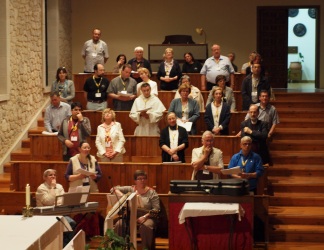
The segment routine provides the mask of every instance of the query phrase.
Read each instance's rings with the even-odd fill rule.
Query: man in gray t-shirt
[[[84,72],[87,73],[93,73],[94,71],[94,65],[98,64],[99,63],[103,65],[106,63],[109,57],[107,43],[101,40],[100,39],[101,35],[101,31],[97,28],[92,31],[92,39],[89,40],[85,42],[83,47],[81,53],[82,56],[85,61]]]

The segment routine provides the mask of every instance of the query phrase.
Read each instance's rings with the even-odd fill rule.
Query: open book
[[[137,110],[137,112],[141,112],[150,110],[151,109],[153,108],[151,107],[148,108],[140,110]]]

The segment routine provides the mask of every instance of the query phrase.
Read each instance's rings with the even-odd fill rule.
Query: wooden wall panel
[[[124,155],[124,161],[127,162],[131,161],[134,162],[161,162],[161,150],[159,146],[159,136],[125,136],[126,141],[125,146],[126,152]],[[60,142],[56,136],[51,136],[35,134],[30,136],[31,140],[31,152],[32,160],[37,161],[43,161],[47,160],[52,161],[58,161],[62,160],[62,147]],[[222,150],[223,154],[224,162],[228,163],[230,158],[234,153],[238,152],[240,148],[239,143],[241,138],[233,136],[215,136],[214,146]],[[201,146],[201,136],[189,136],[189,147],[185,150],[186,162],[191,162],[192,149]],[[95,143],[96,136],[92,135],[88,141],[91,147],[90,154],[96,156],[97,151]]]
[[[137,125],[134,121],[129,118],[129,111],[116,111],[116,120],[121,123],[123,130],[124,135],[133,135]],[[244,119],[246,115],[246,112],[232,112],[229,127],[230,135],[235,135],[239,132],[240,128],[240,124]],[[91,128],[91,134],[95,135],[97,132],[97,126],[101,124],[101,117],[102,111],[94,111],[86,110],[82,112],[84,116],[90,118]],[[203,133],[207,128],[204,121],[204,112],[201,112],[199,118],[196,123],[198,135]],[[166,117],[167,112],[164,112],[163,117],[159,122],[158,125],[161,130],[167,126]]]

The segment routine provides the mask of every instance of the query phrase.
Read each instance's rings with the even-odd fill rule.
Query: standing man
[[[107,108],[107,103],[109,80],[103,76],[105,71],[103,64],[95,64],[94,67],[94,75],[86,80],[86,81],[83,88],[84,92],[84,96],[87,101],[87,107],[86,105],[87,110],[103,110]]]
[[[234,63],[235,57],[235,53],[234,52],[230,52],[228,55],[228,57],[233,67],[234,71],[234,72],[238,72],[238,68]]]
[[[223,158],[222,151],[212,146],[214,142],[214,137],[213,133],[209,131],[205,131],[202,136],[202,147],[192,149],[192,159],[191,163],[194,170],[192,174],[192,180],[200,180],[217,179],[219,178],[218,174],[220,174],[223,167]]]
[[[84,60],[85,60],[84,73],[93,73],[94,69],[94,65],[98,63],[102,64],[102,65],[106,63],[109,57],[107,43],[101,40],[100,41],[101,34],[101,30],[96,28],[92,31],[92,39],[89,40],[85,42],[83,48],[81,52],[81,54]]]
[[[142,94],[138,97],[135,100],[130,113],[129,116],[132,120],[138,124],[133,135],[138,136],[160,136],[160,131],[158,126],[158,122],[162,119],[163,113],[166,109],[163,104],[157,96],[151,94],[151,87],[148,82],[141,85],[141,90]]]
[[[252,74],[247,75],[244,79],[242,83],[242,87],[241,89],[243,104],[242,108],[244,112],[244,110],[248,110],[250,105],[258,103],[258,97],[260,94],[260,90],[264,90],[268,91],[269,96],[270,94],[270,85],[266,76],[261,75],[261,65],[259,64],[253,64],[252,67]]]
[[[249,183],[249,191],[256,193],[257,183],[258,178],[263,175],[264,169],[262,163],[261,157],[252,150],[252,140],[249,136],[245,136],[241,138],[241,144],[240,142],[241,149],[239,153],[233,155],[228,166],[229,169],[239,166],[242,172],[238,174],[232,174],[232,178],[247,179]]]
[[[216,44],[215,43],[212,47],[212,54],[213,56],[207,59],[204,64],[200,72],[201,76],[201,90],[203,91],[208,90],[208,91],[212,89],[212,87],[216,85],[216,84],[215,80],[218,75],[224,75],[226,78],[226,84],[231,87],[232,87],[233,90],[234,84],[234,70],[229,58],[220,54],[220,46]]]
[[[274,132],[276,125],[279,124],[279,118],[278,113],[275,107],[269,103],[269,95],[268,91],[264,90],[261,90],[259,97],[259,99],[260,103],[255,104],[259,107],[258,112],[259,110],[258,120],[260,120],[268,123],[268,131],[269,129],[268,135],[268,139],[269,137],[270,139]],[[248,112],[245,118],[245,119],[249,119],[250,117]]]
[[[259,108],[256,104],[252,104],[249,109],[249,116],[250,118],[246,120],[241,123],[241,137],[247,136],[251,137],[252,141],[252,151],[260,155],[262,159],[263,164],[268,164],[270,161],[270,157],[269,152],[266,141],[268,136],[268,123],[260,120],[258,118],[259,112]]]
[[[137,91],[136,87],[137,83],[134,79],[130,77],[131,71],[131,65],[127,64],[123,66],[121,71],[121,75],[113,79],[110,84],[108,88],[109,97],[113,98],[113,102],[114,110],[117,111],[130,111],[132,107],[133,103],[137,96]]]
[[[91,132],[91,128],[90,121],[87,117],[83,117],[82,112],[82,106],[80,102],[72,102],[71,107],[72,115],[64,119],[60,127],[58,134],[58,139],[62,142],[63,150],[63,161],[68,161],[73,156],[79,153],[78,149],[81,141],[86,141],[86,138],[90,136]]]
[[[143,53],[144,49],[143,48],[138,46],[134,50],[135,57],[128,61],[128,65],[129,63],[131,66],[132,74],[131,76],[138,82],[136,83],[142,82],[142,80],[138,72],[139,68],[145,68],[149,70],[150,74],[151,75],[152,75],[152,71],[151,67],[150,62],[143,57]]]
[[[45,130],[50,133],[54,132],[58,132],[60,128],[62,122],[66,117],[71,115],[71,107],[68,103],[61,102],[60,97],[59,91],[55,91],[50,93],[51,104],[46,108],[44,118],[44,122]]]

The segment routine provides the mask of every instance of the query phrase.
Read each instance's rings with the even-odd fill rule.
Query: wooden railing
[[[98,183],[98,187],[101,193],[105,193],[110,192],[112,185],[132,185],[133,173],[139,169],[146,171],[148,175],[147,185],[155,188],[158,193],[168,193],[170,189],[169,184],[171,180],[190,180],[193,169],[191,164],[173,164],[151,163],[111,163],[101,162],[100,165],[102,172],[102,178]],[[27,183],[31,186],[31,191],[36,191],[38,186],[43,182],[43,172],[47,169],[51,168],[56,170],[57,182],[63,185],[64,189],[68,191],[69,185],[64,176],[68,162],[56,161],[41,162],[37,161],[12,161],[11,182],[11,189],[17,191],[24,191]],[[258,180],[258,193],[263,195],[267,179],[266,170],[264,176]],[[222,178],[228,178],[228,176],[222,176]]]
[[[153,163],[161,162],[161,150],[159,146],[159,136],[125,136],[126,141],[125,146],[126,152],[124,155],[124,161],[127,162],[155,162]],[[31,160],[40,161],[58,161],[62,160],[62,145],[56,136],[52,136],[36,134],[30,135],[31,141]],[[222,150],[223,154],[223,159],[225,163],[228,163],[233,154],[240,150],[240,138],[233,136],[216,136],[214,142],[214,146]],[[201,136],[189,136],[189,147],[185,150],[186,158],[186,162],[191,162],[191,156],[193,148],[201,147]],[[91,148],[90,154],[96,155],[97,151],[95,144],[96,135],[91,135],[89,141]]]

